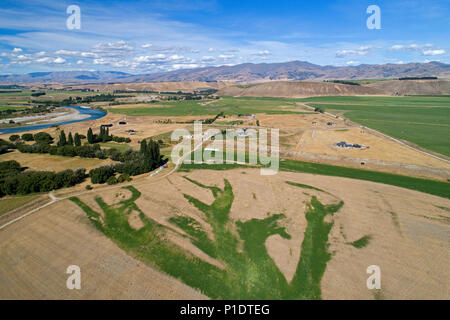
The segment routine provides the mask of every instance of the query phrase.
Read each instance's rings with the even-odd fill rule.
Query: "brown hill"
[[[235,86],[227,87],[219,91],[219,94],[225,95],[236,96],[272,97],[278,97],[297,98],[313,96],[320,96],[351,95],[378,95],[387,94],[382,89],[365,86],[351,85],[331,83],[322,82],[290,81],[276,81],[246,86]]]
[[[73,85],[69,86],[65,85],[55,85],[47,86],[56,89],[66,88],[75,89],[81,89],[88,88],[96,90],[112,92],[116,90],[139,91],[175,92],[179,91],[190,92],[200,89],[214,89],[219,90],[235,84],[228,82],[214,82],[192,81],[186,81],[184,82],[158,82],[136,83],[123,83],[105,84]]]
[[[158,73],[134,75],[122,72],[110,71],[72,71],[50,72],[39,72],[17,75],[0,75],[0,83],[8,84],[31,83],[78,84],[157,82],[170,81],[223,81],[248,82],[296,80],[355,79],[389,79],[403,77],[416,77],[433,76],[441,78],[450,78],[450,65],[438,62],[397,64],[377,64],[373,65],[365,64],[354,66],[322,66],[303,61],[291,61],[280,63],[261,63],[257,64],[247,63],[230,66],[207,67],[192,69],[183,69]]]
[[[391,80],[389,81],[380,81],[369,84],[366,86],[371,88],[386,92],[393,95],[450,95],[450,80]]]
[[[281,63],[262,63],[256,64],[248,63],[231,66],[210,67],[193,69],[185,69],[167,72],[136,76],[127,78],[128,82],[151,81],[190,81],[194,80],[209,81],[214,81],[227,80],[239,82],[250,82],[284,80],[313,80],[336,79],[378,79],[387,78],[410,77],[436,76],[442,78],[450,77],[450,65],[438,62],[397,64],[386,64],[374,65],[364,64],[356,66],[322,66],[303,61],[292,61]]]

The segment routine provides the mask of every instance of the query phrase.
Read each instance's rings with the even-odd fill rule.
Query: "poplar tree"
[[[87,132],[87,139],[89,144],[93,144],[94,143],[94,139],[93,132],[91,128],[89,128]]]
[[[81,146],[81,142],[80,135],[77,133],[75,133],[74,138],[74,142],[75,146]]]
[[[69,132],[67,143],[68,145],[73,146],[74,142],[73,137],[71,132]]]
[[[63,129],[60,133],[59,141],[58,142],[58,146],[65,146],[67,143],[66,136],[64,131]]]

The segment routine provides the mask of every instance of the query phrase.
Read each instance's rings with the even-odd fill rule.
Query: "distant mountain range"
[[[442,78],[450,78],[450,65],[438,62],[398,64],[364,65],[339,67],[335,66],[323,66],[301,61],[293,61],[282,63],[264,63],[256,64],[248,63],[231,66],[210,67],[191,69],[185,69],[167,72],[137,75],[113,71],[72,71],[50,72],[38,72],[20,75],[0,75],[0,83],[18,84],[23,83],[58,83],[71,84],[94,83],[120,83],[143,82],[176,81],[224,81],[247,82],[259,82],[275,80],[295,80],[358,79],[372,79],[389,78],[434,76]]]

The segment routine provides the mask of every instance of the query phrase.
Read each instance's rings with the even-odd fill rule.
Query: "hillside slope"
[[[189,92],[200,89],[212,89],[219,90],[234,84],[230,82],[214,82],[192,81],[187,81],[183,82],[156,82],[128,83],[100,84],[78,85],[69,86],[73,89],[79,89],[88,88],[96,90],[105,91],[125,90],[128,91],[145,91],[168,92],[174,92],[178,91]],[[60,85],[51,85],[52,88],[63,88],[68,86]]]
[[[388,81],[380,81],[369,84],[366,86],[368,87],[382,91],[392,94],[405,95],[450,95],[450,80],[409,80],[405,81],[392,80]]]
[[[40,72],[17,75],[0,75],[0,83],[63,83],[67,84],[104,83],[164,82],[169,81],[221,81],[254,82],[282,80],[313,80],[336,79],[378,79],[406,77],[412,77],[435,76],[441,78],[450,78],[450,65],[438,62],[397,64],[390,64],[374,65],[364,64],[356,66],[322,66],[303,61],[291,61],[280,63],[262,63],[256,64],[248,63],[230,66],[215,66],[192,69],[184,69],[158,73],[136,75],[113,71],[76,71]]]
[[[313,96],[324,96],[328,95],[332,96],[339,95],[378,95],[385,94],[385,92],[377,88],[373,88],[364,86],[350,85],[321,82],[285,81],[275,81],[265,83],[247,86],[238,86],[228,87],[219,91],[219,94],[225,95],[236,96],[272,97],[276,97],[297,98]]]

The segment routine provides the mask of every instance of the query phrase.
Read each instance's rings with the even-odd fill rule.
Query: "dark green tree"
[[[74,142],[75,146],[81,146],[81,139],[79,134],[77,133],[75,133],[74,138]]]
[[[140,152],[145,155],[147,152],[147,143],[145,139],[141,141],[140,146]]]
[[[114,176],[114,171],[113,167],[109,166],[101,166],[103,167],[96,168],[89,171],[89,175],[92,183],[97,184],[105,183],[111,176]]]
[[[71,131],[68,136],[67,144],[71,146],[73,146],[74,142],[73,137]]]
[[[58,143],[57,145],[60,146],[64,146],[68,143],[67,142],[66,136],[64,130],[61,130]]]
[[[91,128],[89,128],[87,132],[87,139],[89,144],[93,144],[94,142],[94,137],[93,132]]]
[[[158,167],[160,163],[160,155],[159,144],[152,140],[150,140],[150,154],[149,156],[151,157],[153,164],[152,169],[153,169]]]
[[[37,143],[42,144],[51,144],[53,141],[53,139],[48,133],[44,132],[40,132],[34,135],[34,139]]]
[[[12,135],[9,137],[9,140],[13,142],[18,140],[19,138],[20,140],[20,136],[16,134]]]
[[[29,133],[24,133],[22,136],[22,140],[27,141],[33,141],[34,139],[33,134]]]

